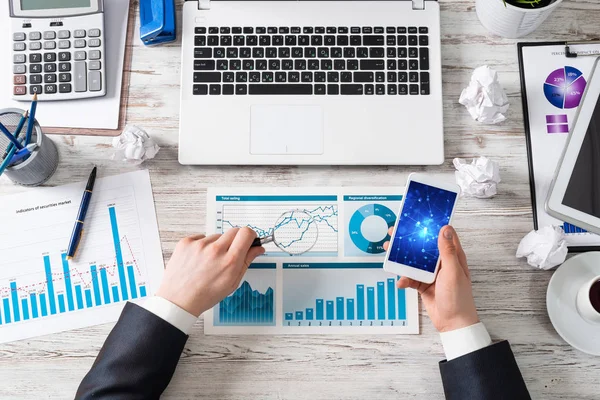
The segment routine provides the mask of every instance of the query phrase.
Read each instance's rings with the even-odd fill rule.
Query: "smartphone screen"
[[[457,193],[438,188],[414,181],[410,181],[389,254],[388,260],[397,263],[434,273],[439,256],[438,243],[438,236],[442,227],[449,224],[453,209],[456,201]]]

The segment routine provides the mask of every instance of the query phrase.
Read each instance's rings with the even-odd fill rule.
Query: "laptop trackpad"
[[[251,122],[250,153],[257,155],[283,155],[287,154],[306,155],[318,155],[323,154],[323,111],[321,106],[275,105],[256,105],[251,107]]]

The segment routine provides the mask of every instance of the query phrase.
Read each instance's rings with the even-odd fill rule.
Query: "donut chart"
[[[573,67],[566,66],[552,72],[547,78],[544,84],[544,93],[547,99],[551,104],[560,109],[570,109],[578,107],[586,87],[587,83],[581,71]]]
[[[379,254],[385,252],[382,245],[391,239],[386,230],[394,226],[396,219],[395,213],[386,206],[379,204],[368,204],[355,211],[350,220],[349,225],[349,234],[353,244],[361,251],[370,254]]]

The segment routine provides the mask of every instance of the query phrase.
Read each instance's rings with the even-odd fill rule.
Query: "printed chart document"
[[[136,301],[154,293],[161,279],[164,266],[150,180],[148,170],[97,179],[78,252],[73,260],[66,260],[67,249],[86,182],[78,183],[5,197],[0,208],[0,255],[0,343],[104,323],[117,320],[126,301]]]
[[[419,334],[417,291],[395,288],[397,277],[383,271],[384,243],[389,240],[388,229],[393,226],[402,202],[403,188],[383,188],[332,188],[212,189],[208,190],[207,213],[207,232],[223,233],[234,227],[250,226],[262,237],[275,233],[276,237],[278,229],[287,233],[279,241],[281,248],[286,249],[303,241],[316,239],[312,248],[304,254],[292,256],[272,243],[265,246],[267,252],[251,265],[237,290],[204,315],[205,334],[364,334],[368,333],[395,334]],[[318,234],[313,234],[316,226]]]

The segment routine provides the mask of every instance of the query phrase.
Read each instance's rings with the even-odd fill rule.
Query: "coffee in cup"
[[[579,314],[585,319],[591,322],[600,324],[600,276],[597,276],[582,286],[577,295],[576,303]]]

